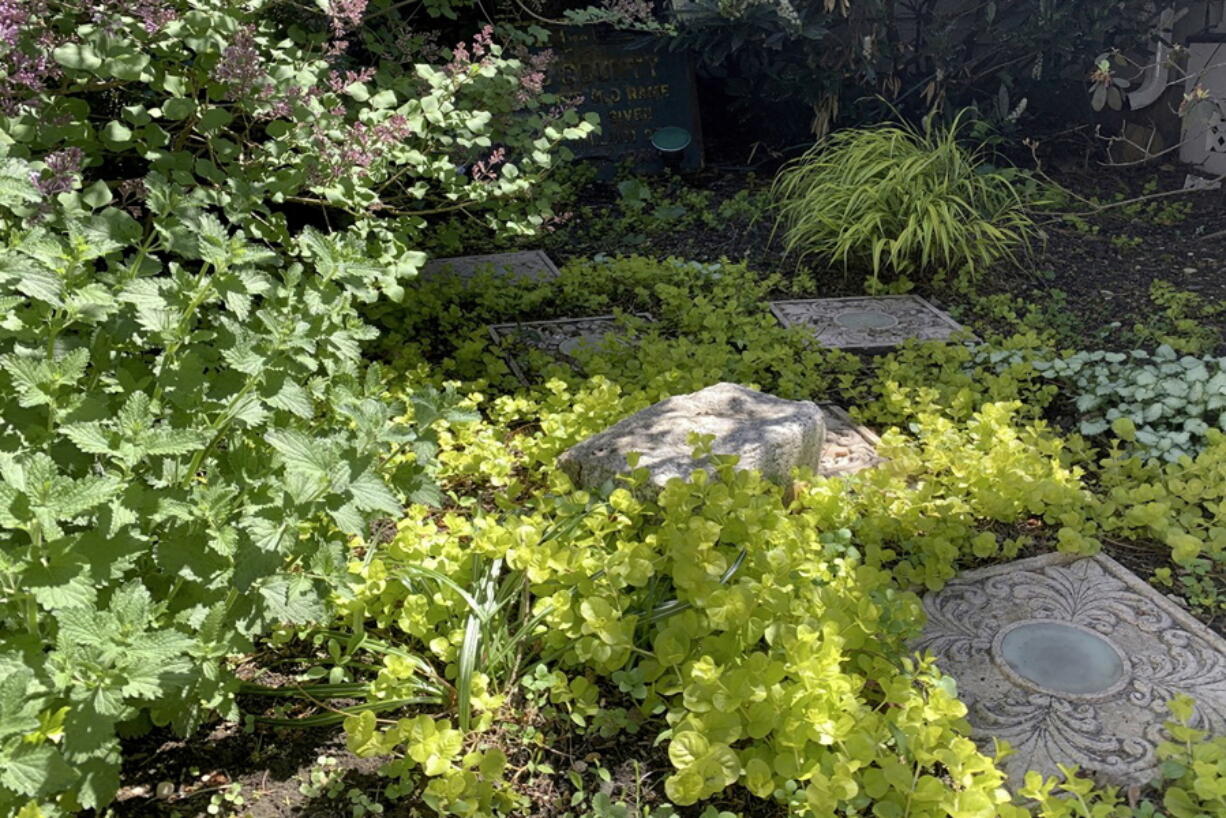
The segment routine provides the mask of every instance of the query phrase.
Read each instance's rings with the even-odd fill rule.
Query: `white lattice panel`
[[[1224,120],[1220,111],[1215,111],[1210,115],[1205,133],[1207,153],[1226,153],[1226,120]]]

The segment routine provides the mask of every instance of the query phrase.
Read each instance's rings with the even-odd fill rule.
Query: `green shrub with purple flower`
[[[414,249],[435,215],[465,213],[499,231],[529,233],[549,225],[558,188],[548,176],[566,146],[593,129],[563,102],[542,93],[545,57],[514,59],[483,30],[467,43],[441,50],[402,22],[403,3],[331,0],[310,8],[269,0],[0,0],[0,815],[56,815],[106,806],[117,790],[121,735],[169,723],[185,735],[212,714],[236,715],[229,657],[250,651],[259,635],[280,624],[326,617],[330,591],[344,581],[346,543],[431,494],[432,417],[464,418],[447,396],[427,387],[391,392],[380,371],[362,361],[361,344],[373,336],[358,309],[380,298],[398,299],[425,255]]]
[[[184,190],[193,201],[215,210],[259,240],[275,244],[288,241],[295,220],[346,230],[360,236],[379,263],[411,268],[416,234],[436,214],[466,213],[499,230],[528,234],[554,219],[552,203],[560,188],[549,176],[567,141],[584,138],[594,127],[561,101],[543,93],[541,57],[510,58],[485,29],[468,42],[444,50],[411,33],[390,1],[368,7],[364,0],[322,0],[314,13],[274,0],[242,5],[228,0],[107,0],[101,4],[56,0],[10,1],[0,9],[3,133],[13,141],[12,154],[43,162],[38,185],[49,195],[64,193],[68,178],[83,174],[92,197],[120,194],[125,206],[140,207],[142,183],[151,173]]]

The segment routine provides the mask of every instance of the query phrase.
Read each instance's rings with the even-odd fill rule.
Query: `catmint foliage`
[[[430,436],[410,419],[450,413],[446,397],[424,390],[406,401],[389,398],[381,372],[364,364],[359,350],[374,332],[358,318],[358,307],[397,283],[349,235],[304,230],[278,252],[175,194],[174,186],[154,174],[146,181],[152,218],[143,226],[117,207],[46,207],[29,162],[0,157],[0,314],[0,679],[0,812],[10,814],[29,802],[75,807],[104,807],[118,787],[118,729],[165,723],[186,734],[212,712],[235,715],[227,657],[251,650],[256,636],[279,624],[316,621],[328,612],[331,589],[346,577],[345,546],[378,519],[398,515],[406,502],[434,498],[428,472]]]
[[[436,216],[466,215],[504,233],[527,234],[548,223],[561,186],[547,178],[566,145],[595,129],[569,105],[543,92],[548,59],[511,56],[486,31],[448,50],[411,30],[415,9],[391,0],[325,0],[287,16],[282,2],[216,0],[0,0],[0,814],[54,814],[105,806],[119,786],[120,733],[167,724],[186,734],[211,714],[236,715],[229,661],[275,625],[319,620],[345,576],[347,545],[399,515],[406,502],[434,502],[432,420],[463,417],[448,396],[425,386],[391,396],[385,374],[365,363],[361,348],[377,334],[359,315],[365,304],[405,297],[405,283],[426,260],[416,247]],[[425,0],[429,13],[449,13],[448,0]]]

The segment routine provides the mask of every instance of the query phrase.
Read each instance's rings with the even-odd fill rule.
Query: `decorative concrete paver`
[[[1017,752],[1001,763],[1016,788],[1028,769],[1059,776],[1057,764],[1075,764],[1102,781],[1121,786],[1144,785],[1157,773],[1156,746],[1166,738],[1163,724],[1171,718],[1165,703],[1180,693],[1196,699],[1194,726],[1214,734],[1226,734],[1226,642],[1166,597],[1104,554],[1086,558],[1063,554],[1050,554],[964,573],[923,602],[929,619],[916,648],[934,654],[942,671],[954,677],[976,739],[988,751],[993,737],[1007,740]]]
[[[882,350],[896,347],[908,339],[929,340],[947,340],[966,329],[920,296],[900,295],[773,301],[768,303],[772,312],[785,327],[800,326],[811,329],[821,344],[828,347],[865,351]]]
[[[496,345],[504,346],[509,342],[518,342],[547,353],[560,360],[573,362],[573,352],[586,346],[598,347],[609,337],[624,338],[627,328],[613,315],[592,316],[528,322],[517,322],[489,325],[488,329]],[[506,351],[508,364],[517,378],[523,382],[528,382],[524,369],[516,358],[513,348]],[[634,316],[649,322],[654,319],[647,313],[638,313]]]
[[[421,269],[420,278],[425,279],[447,275],[452,275],[464,280],[469,279],[486,270],[520,281],[540,281],[557,278],[559,274],[557,267],[542,250],[445,258],[431,260]]]
[[[826,438],[818,472],[823,476],[839,476],[848,475],[876,465],[884,460],[877,453],[876,447],[880,440],[873,431],[853,420],[843,408],[832,404],[820,404],[826,423]]]

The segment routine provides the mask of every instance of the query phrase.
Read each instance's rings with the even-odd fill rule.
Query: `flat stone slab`
[[[514,322],[489,325],[488,330],[496,346],[505,347],[509,341],[520,343],[544,352],[561,361],[573,362],[573,352],[585,347],[598,347],[609,337],[626,338],[626,328],[614,314],[527,322]],[[514,374],[521,382],[528,383],[524,368],[511,348],[507,353],[507,361]],[[653,317],[646,313],[635,313],[635,317],[651,322]]]
[[[695,469],[714,470],[708,458],[694,459],[691,434],[712,435],[711,452],[715,455],[739,455],[738,469],[755,470],[776,483],[790,485],[792,469],[803,466],[818,471],[825,437],[825,423],[822,410],[813,402],[787,400],[730,383],[720,383],[692,393],[667,398],[628,417],[609,428],[571,447],[559,456],[558,465],[579,486],[591,489],[630,471],[627,458],[633,452],[641,455],[636,467],[650,471],[650,482],[639,490],[640,495],[650,497],[675,476],[687,481]]]
[[[424,279],[450,275],[466,280],[487,271],[519,281],[540,281],[557,278],[559,274],[557,267],[542,250],[444,258],[431,260],[425,264],[418,277]]]
[[[883,459],[877,453],[877,445],[881,440],[873,431],[853,420],[843,408],[832,404],[820,404],[826,423],[826,436],[818,472],[821,476],[842,476],[852,474],[881,463]]]
[[[967,704],[974,738],[990,753],[992,737],[1007,740],[1017,751],[1001,763],[1015,789],[1029,768],[1047,776],[1060,775],[1056,764],[1075,764],[1102,782],[1121,786],[1144,785],[1157,774],[1156,746],[1167,738],[1163,726],[1171,717],[1165,703],[1180,693],[1196,700],[1195,726],[1212,734],[1226,734],[1226,642],[1165,596],[1106,555],[1084,558],[1063,554],[1050,554],[964,573],[923,602],[929,619],[916,648],[934,654],[942,671],[956,678],[960,698]]]
[[[787,327],[799,326],[809,328],[823,346],[853,350],[869,351],[891,349],[910,339],[926,340],[947,340],[966,329],[922,297],[911,295],[898,295],[774,301],[769,302],[770,309],[780,323]]]

